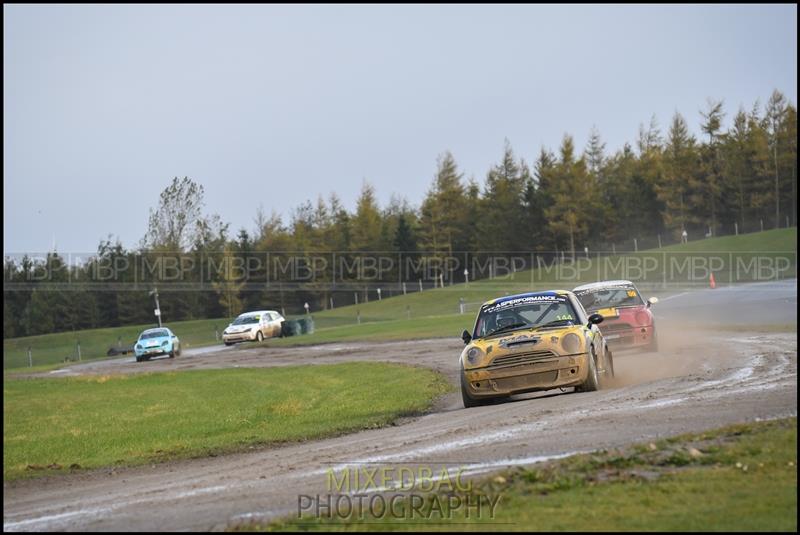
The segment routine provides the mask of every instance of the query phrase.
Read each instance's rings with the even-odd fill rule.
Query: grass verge
[[[453,496],[466,496],[461,491],[428,493],[416,519],[409,516],[413,510],[407,500],[402,502],[401,513],[405,519],[393,518],[389,513],[357,517],[355,512],[338,520],[296,519],[264,524],[253,523],[230,526],[232,530],[284,531],[346,530],[427,531],[434,530],[627,531],[797,531],[797,451],[796,418],[780,420],[739,425],[699,434],[687,435],[617,450],[578,455],[558,461],[511,470],[473,481],[471,493],[500,496],[493,519],[486,514],[476,519],[475,509],[468,518],[463,510],[444,510],[440,515],[434,504],[444,504]]]
[[[398,418],[427,411],[434,399],[449,389],[446,378],[430,370],[394,364],[372,363],[348,363],[331,365],[197,371],[54,379],[4,380],[4,480],[8,480],[87,468],[148,463],[237,451],[259,445],[319,438],[386,425]]]
[[[434,316],[406,320],[384,321],[320,329],[311,334],[268,340],[260,344],[267,346],[274,347],[297,346],[350,341],[385,341],[432,338],[450,338],[458,340],[462,329],[472,330],[475,319],[474,314],[452,314],[454,315]]]

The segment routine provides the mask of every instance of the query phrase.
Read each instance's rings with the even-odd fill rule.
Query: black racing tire
[[[168,357],[171,359],[175,358],[175,351],[173,348],[173,350],[169,352]]]
[[[257,333],[256,337],[256,341],[258,342],[262,342],[264,339],[263,333],[259,330]]]
[[[463,404],[465,408],[469,408],[481,406],[485,405],[491,402],[493,400],[491,398],[487,399],[481,399],[473,398],[469,393],[466,386],[466,381],[463,369],[460,375],[461,391]]]
[[[606,360],[605,364],[606,374],[605,373],[606,378],[611,378],[615,377],[614,365],[613,360],[613,354],[611,350],[607,348],[606,351]]]
[[[587,378],[576,390],[580,392],[591,392],[599,390],[599,380],[598,376],[595,351],[593,346],[589,355],[588,356],[588,369]]]
[[[604,371],[599,378],[599,389],[603,389],[609,387],[615,375],[612,352],[607,348],[605,353],[604,360]]]
[[[653,328],[653,333],[650,344],[647,346],[647,350],[651,352],[657,352],[659,351],[658,340],[657,334],[655,328]]]
[[[137,356],[135,358],[137,363],[138,362],[142,362],[143,358],[144,357]]]

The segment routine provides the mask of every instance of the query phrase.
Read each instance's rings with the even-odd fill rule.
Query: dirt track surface
[[[327,494],[326,470],[365,463],[443,466],[457,466],[471,475],[570,453],[618,446],[745,421],[797,415],[797,333],[738,332],[726,327],[726,323],[742,324],[749,317],[783,324],[796,321],[796,281],[676,295],[660,303],[656,311],[661,349],[660,353],[615,353],[616,377],[597,393],[550,392],[517,397],[512,402],[465,410],[457,392],[440,399],[432,413],[389,427],[328,439],[206,459],[198,459],[137,468],[108,470],[4,484],[4,530],[219,530],[238,522],[296,514],[299,495]],[[88,363],[72,367],[59,375],[125,373],[164,370],[315,364],[363,360],[411,363],[440,370],[457,385],[458,355],[462,346],[457,339],[388,343],[352,343],[300,348],[250,348],[244,347],[140,364],[119,360]],[[701,320],[710,321],[718,326],[699,329]]]

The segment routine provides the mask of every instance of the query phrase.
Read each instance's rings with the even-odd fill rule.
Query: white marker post
[[[154,295],[156,308],[155,309],[155,314],[158,320],[158,325],[160,329],[162,326],[161,313],[158,298],[157,288],[153,288],[155,289],[149,294]]]

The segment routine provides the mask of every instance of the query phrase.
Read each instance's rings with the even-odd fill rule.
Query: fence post
[[[354,304],[357,305],[358,305],[358,292],[354,292]]]
[[[460,314],[464,315],[464,299],[465,298],[461,297],[459,299],[459,308]]]
[[[381,289],[379,288],[378,287],[377,292],[378,300],[380,301],[382,300],[381,293]]]
[[[419,278],[419,291],[422,292],[423,290],[422,280],[423,279]]]
[[[330,298],[330,309],[332,310],[334,307],[334,303],[332,295]]]
[[[615,244],[616,243],[612,243],[612,254],[615,255],[616,255]]]
[[[790,226],[790,220],[788,214],[786,217],[786,228],[789,228]]]
[[[738,235],[738,222],[734,222],[735,230],[735,235],[739,236]]]
[[[638,243],[636,238],[634,238],[634,246],[635,252],[638,252]]]
[[[440,287],[443,288],[444,288],[443,276],[443,272],[441,273],[440,274]]]
[[[28,353],[29,367],[32,367],[32,355],[31,348],[32,347],[28,346],[27,353]]]
[[[658,234],[658,247],[659,249],[663,247],[662,246],[661,236],[662,235]]]
[[[760,224],[761,232],[765,231],[764,230],[764,228],[763,219],[760,220]]]
[[[360,310],[357,310],[357,324],[361,324],[361,317]]]
[[[78,360],[80,361],[82,360],[81,353],[80,343],[78,339],[77,344],[77,350]]]
[[[407,291],[406,284],[406,282],[404,282],[402,283],[403,295],[406,295]]]

